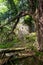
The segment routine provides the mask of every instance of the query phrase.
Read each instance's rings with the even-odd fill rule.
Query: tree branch
[[[0,29],[4,27],[4,26],[9,24],[14,21],[18,18],[20,18],[27,15],[33,15],[27,11],[21,11],[21,12],[17,14],[14,18],[8,20],[8,22],[0,26]]]

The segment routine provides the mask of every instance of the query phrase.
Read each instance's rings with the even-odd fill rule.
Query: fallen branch
[[[30,58],[33,57],[33,58],[36,58],[38,60],[43,62],[43,60],[39,58],[39,56],[36,56],[36,52],[35,51],[33,51],[26,48],[11,48],[11,49],[0,49],[0,54],[3,54],[4,53],[4,55],[2,59],[0,59],[0,62],[1,60],[5,63],[9,60],[11,60],[11,58],[14,58],[14,60],[20,60],[20,59],[25,59],[28,58],[29,56]],[[5,59],[7,59],[8,58],[8,60],[6,62]],[[3,58],[4,60],[2,60]],[[3,65],[3,62],[2,65]],[[38,52],[38,51],[37,51]],[[6,57],[7,57],[7,58]],[[9,57],[9,58],[8,57]]]
[[[13,48],[9,49],[10,48],[6,49],[0,49],[0,54],[3,53],[10,53],[19,51],[23,51],[27,48]]]

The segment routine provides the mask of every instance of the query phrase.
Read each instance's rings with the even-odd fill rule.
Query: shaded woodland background
[[[25,47],[26,49],[27,51],[27,49],[30,50],[34,51],[36,52],[36,55],[37,56],[41,57],[41,58],[40,62],[35,56],[33,59],[33,55],[30,59],[30,57],[25,59],[24,61],[24,57],[21,62],[20,60],[18,61],[17,59],[17,64],[16,64],[16,60],[14,63],[14,60],[11,58],[13,60],[8,61],[10,60],[8,60],[7,64],[9,65],[10,63],[12,65],[13,64],[18,65],[25,65],[25,61],[27,61],[26,64],[27,65],[31,65],[32,63],[35,64],[35,60],[37,64],[35,65],[42,65],[43,63],[43,58],[42,60],[43,54],[43,0],[0,0],[0,52],[2,48],[3,49],[7,49],[10,48],[8,49],[12,48],[10,49],[15,48],[20,48],[21,49]],[[29,55],[27,52],[25,53],[28,55]],[[25,54],[23,51],[24,55],[25,55]],[[30,63],[28,63],[29,60]],[[32,54],[31,52],[30,55]],[[4,64],[5,65],[6,65],[6,63]],[[36,51],[38,51],[37,53]],[[10,55],[9,53],[8,55]],[[10,62],[12,61],[12,63]]]

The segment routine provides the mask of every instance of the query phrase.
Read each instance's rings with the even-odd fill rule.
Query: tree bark
[[[39,46],[39,50],[43,50],[43,0],[38,0],[38,4],[39,2],[38,7],[38,13],[37,24],[38,30],[37,28],[38,34],[38,40]]]
[[[33,16],[34,14],[34,18],[36,21],[36,27],[38,35],[37,34],[38,39],[39,49],[37,50],[43,50],[43,0],[37,0],[38,4],[38,6],[37,6],[35,11],[33,13],[34,8],[33,4],[34,6],[34,0],[29,0],[31,7],[32,11],[31,9]],[[37,4],[37,3],[36,2],[36,4]]]

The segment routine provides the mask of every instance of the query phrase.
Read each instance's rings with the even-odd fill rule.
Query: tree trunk
[[[39,5],[38,6],[38,18],[37,22],[38,30],[38,37],[39,49],[42,50],[43,50],[43,0],[38,0]]]

